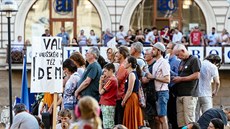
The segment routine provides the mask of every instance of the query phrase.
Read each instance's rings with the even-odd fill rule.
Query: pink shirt
[[[162,57],[160,58],[159,58],[153,66],[152,71],[153,74],[155,78],[158,78],[163,77],[169,75],[170,77],[170,66],[167,60],[166,60]],[[168,90],[168,83],[165,83],[155,80],[155,90],[158,91],[164,91]]]

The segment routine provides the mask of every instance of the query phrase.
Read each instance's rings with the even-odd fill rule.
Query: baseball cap
[[[165,52],[166,49],[163,43],[159,42],[158,42],[153,45],[151,46],[156,48],[163,52]]]

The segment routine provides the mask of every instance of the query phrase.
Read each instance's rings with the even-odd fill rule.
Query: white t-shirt
[[[117,32],[116,36],[118,40],[119,43],[123,43],[121,44],[124,45],[126,44],[125,38],[124,40],[125,36],[126,36],[128,35],[124,32],[119,32],[121,31]]]
[[[198,91],[199,89],[198,96],[199,97],[212,96],[212,91],[211,80],[215,77],[219,76],[218,70],[216,66],[207,60],[204,60],[201,64],[200,75],[199,82],[199,86]]]
[[[215,34],[210,33],[208,36],[208,40],[210,40],[209,45],[215,45],[217,42],[218,38],[218,34],[215,33]]]
[[[97,45],[98,43],[97,42],[99,38],[97,38],[99,37],[95,35],[91,35],[90,37],[89,35],[89,40],[90,40],[92,45]]]
[[[181,42],[182,38],[183,37],[181,32],[176,33],[178,34],[174,33],[173,36],[172,42],[174,43],[179,42]]]

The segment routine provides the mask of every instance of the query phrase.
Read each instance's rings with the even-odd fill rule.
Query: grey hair
[[[98,48],[96,47],[92,47],[90,48],[91,50],[91,54],[93,54],[94,55],[96,59],[98,59],[100,55],[100,52]]]
[[[188,52],[186,48],[183,44],[176,44],[174,47],[173,51],[184,50],[186,52]]]
[[[143,50],[143,44],[139,42],[136,42],[131,45],[135,50],[136,48],[136,52],[137,50],[140,54]]]

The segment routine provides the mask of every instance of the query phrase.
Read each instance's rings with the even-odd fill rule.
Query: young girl
[[[113,63],[110,63],[104,66],[104,74],[101,76],[99,84],[99,92],[101,96],[100,101],[102,113],[103,119],[103,127],[106,128],[112,128],[114,125],[114,120],[115,110],[117,95],[118,82],[117,79],[114,74],[115,70],[115,65],[114,67]],[[107,82],[104,81],[107,80]],[[104,82],[106,83],[103,83]]]
[[[98,102],[92,97],[88,96],[84,96],[79,100],[78,104],[75,108],[75,114],[79,119],[77,123],[76,124],[73,129],[102,129],[101,122],[99,115],[100,115],[100,110]]]
[[[138,129],[138,127],[144,125],[143,122],[143,117],[141,108],[139,104],[139,101],[137,93],[138,93],[139,87],[139,83],[140,83],[139,79],[141,76],[141,71],[137,62],[136,58],[130,56],[125,59],[125,65],[124,65],[127,70],[129,74],[125,84],[125,96],[121,104],[124,108],[124,112],[123,125],[124,125],[129,129]]]

